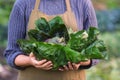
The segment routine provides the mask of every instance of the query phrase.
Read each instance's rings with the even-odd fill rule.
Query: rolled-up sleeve
[[[84,6],[86,15],[85,16],[84,25],[84,29],[86,29],[90,27],[98,27],[98,25],[96,15],[95,10],[91,1],[92,0],[86,0],[86,2]],[[98,64],[100,60],[98,59],[92,59],[91,64],[92,62],[91,66]],[[89,65],[89,67],[90,67],[90,66]]]
[[[95,10],[91,1],[92,0],[86,0],[85,4],[84,5],[84,11],[85,9],[84,13],[85,13],[84,23],[83,26],[84,24],[84,29],[88,29],[87,28],[92,26],[93,27],[98,27],[98,25],[96,15]]]
[[[17,43],[18,38],[19,39],[21,39],[25,38],[26,33],[25,20],[24,14],[23,10],[19,6],[18,8],[19,3],[17,1],[14,5],[10,15],[8,26],[8,41],[6,50],[4,52],[4,57],[5,57],[8,64],[12,67],[18,69],[24,69],[24,68],[17,66],[16,66],[14,62],[16,57],[19,55],[24,54],[20,49]]]
[[[82,13],[83,15],[82,14],[83,20],[82,19],[83,23],[83,29],[85,30],[89,28],[90,27],[98,27],[97,19],[96,16],[95,9],[94,8],[91,0],[81,0],[78,2],[82,2],[78,4],[84,5],[82,7],[82,9],[80,5],[79,9],[80,8],[81,9],[83,10],[81,10],[80,11],[84,10],[83,11]],[[91,65],[85,66],[80,66],[80,69],[88,69],[92,66],[98,64],[100,60],[98,59],[91,59],[90,64]]]

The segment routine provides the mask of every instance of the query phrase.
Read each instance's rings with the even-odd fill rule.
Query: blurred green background
[[[120,80],[120,43],[119,45],[120,37],[120,0],[92,0],[93,2],[94,7],[96,11],[96,14],[98,22],[98,26],[101,32],[100,38],[104,40],[108,50],[109,58],[107,61],[101,61],[98,65],[94,66],[91,68],[87,70],[87,80]],[[7,26],[9,18],[10,13],[13,6],[13,4],[15,0],[0,0],[0,80],[16,80],[17,71],[12,69],[8,66],[6,64],[5,60],[2,55],[7,43]],[[6,77],[7,75],[7,79]]]

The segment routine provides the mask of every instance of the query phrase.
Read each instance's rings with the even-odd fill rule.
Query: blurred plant
[[[1,26],[0,24],[0,47],[5,47],[7,38],[7,27]]]
[[[100,64],[96,66],[91,68],[92,69],[87,70],[87,80],[120,80],[120,75],[119,77],[120,71],[120,67],[119,69],[120,65],[118,64],[120,64],[120,60],[118,57],[117,59],[113,58],[108,61],[101,62]]]
[[[95,2],[95,7],[99,7],[98,6],[102,8],[103,8],[104,5],[107,9],[114,9],[120,7],[119,3],[120,5],[120,0],[92,0],[93,2],[94,4]],[[99,5],[96,5],[97,4]]]
[[[98,23],[99,29],[102,31],[109,31],[120,30],[120,26],[119,28],[120,24],[120,9],[113,9],[115,10],[110,10],[96,11],[96,12]]]
[[[120,51],[120,47],[119,43],[120,37],[120,33],[119,31],[117,32],[111,32],[113,33],[108,32],[101,34],[100,38],[101,36],[101,40],[102,39],[104,40],[107,46],[109,55],[109,60],[105,61],[101,61],[98,65],[91,68],[92,69],[87,70],[87,80],[120,80],[120,75],[119,77],[120,71],[120,53],[119,55]]]
[[[120,27],[120,8],[119,10],[120,5],[118,4],[120,4],[120,0],[91,0],[94,2],[99,4],[99,3],[103,4],[102,7],[103,5],[108,9],[110,10],[102,11],[98,11],[96,12],[98,21],[99,27],[101,31],[109,31],[114,30],[118,30],[118,32],[114,32],[114,31],[112,33],[108,32],[103,33],[101,36],[101,38],[105,40],[105,42],[107,45],[110,57],[110,60],[108,61],[102,62],[98,65],[88,70],[87,74],[87,78],[89,78],[86,80],[120,80],[120,75],[119,77],[120,71],[120,58],[119,60],[120,54],[120,47],[119,43],[120,37],[120,31],[119,33]],[[9,15],[12,8],[13,4],[15,0],[0,0],[0,42],[0,46],[4,46],[2,45],[1,44],[3,44],[5,42],[6,38],[4,38],[7,33],[6,33],[7,28],[4,26],[7,26]],[[0,59],[2,59],[1,56]],[[116,9],[117,8],[119,9]],[[4,64],[4,61],[3,62]]]
[[[15,0],[0,0],[0,19],[3,19],[1,20],[0,20],[0,24],[3,25],[7,25],[8,20],[10,12],[12,8],[14,1]]]
[[[106,3],[109,9],[114,9],[118,7],[120,7],[120,4],[119,6],[120,1],[118,0],[106,0]]]
[[[120,39],[120,31],[115,31],[117,32],[110,32],[112,33],[108,32],[101,34],[100,38],[101,36],[101,40],[102,38],[104,40],[107,46],[109,55],[111,56],[109,57],[113,57],[117,58],[118,57],[119,59],[120,55],[120,47],[119,43]]]
[[[7,33],[7,26],[8,20],[10,13],[11,10],[14,2],[14,0],[0,0],[0,46],[5,46],[6,45]]]

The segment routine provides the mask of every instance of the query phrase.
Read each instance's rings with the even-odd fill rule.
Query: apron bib
[[[18,80],[85,80],[85,70],[69,71],[49,71],[37,69],[33,67],[30,67],[24,70],[19,71],[18,78]],[[27,30],[34,29],[35,27],[35,21],[40,18],[43,17],[49,21],[50,20],[56,16],[61,16],[61,18],[62,18],[64,22],[67,27],[73,29],[73,31],[77,31],[78,29],[74,13],[73,12],[71,9],[70,2],[69,0],[64,0],[66,1],[66,5],[67,9],[63,14],[55,15],[47,15],[41,12],[40,12],[38,8],[39,8],[40,0],[36,0],[35,6],[31,13],[29,20],[29,21],[28,25]]]

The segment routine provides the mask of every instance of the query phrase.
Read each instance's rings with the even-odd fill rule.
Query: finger
[[[84,62],[80,62],[81,64],[81,65],[85,66],[90,64],[90,60]]]
[[[49,61],[45,63],[40,67],[44,67],[42,68],[47,67],[45,68],[50,67],[52,66],[52,62],[50,61]]]
[[[32,60],[33,63],[36,67],[39,63],[37,60],[33,59]]]
[[[53,68],[54,67],[50,67],[46,68],[43,68],[43,70],[49,70]]]
[[[45,59],[43,60],[38,61],[38,64],[36,65],[40,66],[48,61]]]
[[[31,57],[35,57],[32,51],[29,55]]]
[[[69,62],[68,61],[68,66],[70,70],[73,70],[73,67],[71,63]]]
[[[67,72],[69,70],[67,66],[64,65],[63,67]]]
[[[80,63],[78,64],[72,63],[74,70],[78,70],[78,69],[80,65]]]
[[[29,55],[30,58],[35,59],[35,56],[32,51]]]
[[[45,67],[53,67],[53,64],[52,63],[47,66]]]
[[[53,68],[54,67],[46,67],[48,68],[45,67],[43,68],[39,66],[36,66],[36,68],[44,70],[49,70]]]
[[[59,71],[64,71],[64,70],[60,68]]]

